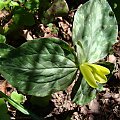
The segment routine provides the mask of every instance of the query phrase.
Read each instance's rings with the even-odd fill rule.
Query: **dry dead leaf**
[[[90,112],[95,113],[99,113],[99,101],[98,103],[97,99],[92,100],[89,104],[89,106]]]
[[[107,58],[107,62],[114,63],[115,65],[116,61],[116,57],[113,55],[109,55]]]

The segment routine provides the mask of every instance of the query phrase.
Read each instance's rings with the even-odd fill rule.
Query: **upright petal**
[[[80,67],[81,72],[83,76],[89,85],[94,88],[97,88],[98,86],[95,79],[90,67],[85,64],[81,64]]]
[[[106,83],[107,81],[107,77],[104,75],[100,75],[96,73],[93,73],[95,78],[98,83]]]
[[[95,71],[96,71],[101,74],[107,75],[110,74],[110,70],[107,68],[100,65],[93,64],[87,63],[86,62],[87,65],[93,67]]]

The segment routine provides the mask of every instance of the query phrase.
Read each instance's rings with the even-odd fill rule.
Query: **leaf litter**
[[[74,83],[67,88],[67,90],[58,92],[53,94],[48,106],[44,108],[38,107],[38,106],[30,107],[32,106],[30,104],[26,102],[25,104],[27,108],[31,108],[38,114],[42,115],[45,119],[46,120],[116,120],[120,119],[120,33],[119,31],[118,37],[118,41],[113,45],[114,54],[108,56],[106,61],[113,63],[115,67],[115,70],[113,75],[104,87],[104,90],[98,94],[96,98],[89,103],[89,104],[82,106],[77,105],[71,101],[70,96],[72,88],[74,84]],[[44,37],[57,37],[62,39],[72,45],[71,40],[72,33],[71,30],[72,26],[71,19],[73,19],[74,11],[69,13],[69,20],[68,18],[66,19],[61,17],[57,17],[57,23],[52,23],[52,29],[48,26],[44,26],[43,24],[37,25],[32,28],[28,30],[23,30],[20,34],[19,38],[21,36],[25,38],[25,40],[28,40],[33,38]],[[9,104],[9,113],[11,116],[11,120],[14,119],[18,120],[22,119],[28,120],[26,119],[32,120],[31,118],[22,114],[11,106]],[[0,91],[2,91],[8,95],[9,96],[15,89],[5,80],[1,76],[0,81]],[[11,43],[11,37],[12,36],[8,37],[8,42],[9,44],[13,44],[16,45],[14,37]],[[0,13],[0,18],[5,17],[5,13]],[[21,45],[21,42],[20,44],[18,40],[17,46]],[[56,32],[53,31],[55,30]],[[36,107],[37,107],[37,111],[36,108]]]

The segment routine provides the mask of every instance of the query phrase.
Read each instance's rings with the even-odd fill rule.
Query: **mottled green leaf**
[[[77,68],[75,62],[75,56],[72,48],[70,48],[68,44],[56,38],[41,38],[41,39],[30,41],[24,44],[20,47],[11,51],[8,55],[6,59],[2,59],[0,62],[0,71],[1,73],[8,81],[9,82],[20,91],[27,94],[31,95],[44,97],[52,93],[57,91],[66,89],[72,82],[74,78],[76,75]]]
[[[77,52],[78,56],[78,59],[80,63],[88,62],[92,63],[96,62],[101,59],[105,57],[111,49],[112,46],[115,42],[117,38],[117,23],[114,14],[107,1],[105,0],[91,0],[89,1],[78,8],[77,12],[75,13],[73,25],[73,42],[76,47]]]
[[[97,89],[93,89],[90,85],[89,87],[89,83],[88,85],[87,83],[84,79],[84,77],[83,79],[81,75],[80,75],[77,80],[77,81],[74,86],[73,88],[72,95],[72,101],[79,105],[84,105],[88,103],[96,97],[96,93],[99,91],[101,91],[103,87],[102,86],[100,83],[99,86]]]

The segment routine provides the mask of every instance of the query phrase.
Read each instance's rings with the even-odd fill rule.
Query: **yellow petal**
[[[107,81],[107,77],[104,75],[102,76],[96,73],[93,73],[95,78],[97,82],[102,83],[106,83]]]
[[[102,74],[106,75],[110,74],[110,70],[107,68],[100,65],[93,64],[87,63],[85,63],[92,67],[95,68],[93,69],[99,73],[97,74]]]
[[[84,64],[82,64],[81,66],[80,64],[80,69],[82,74],[84,78],[91,87],[95,88],[99,87],[98,86],[95,79],[93,75],[90,67]]]

